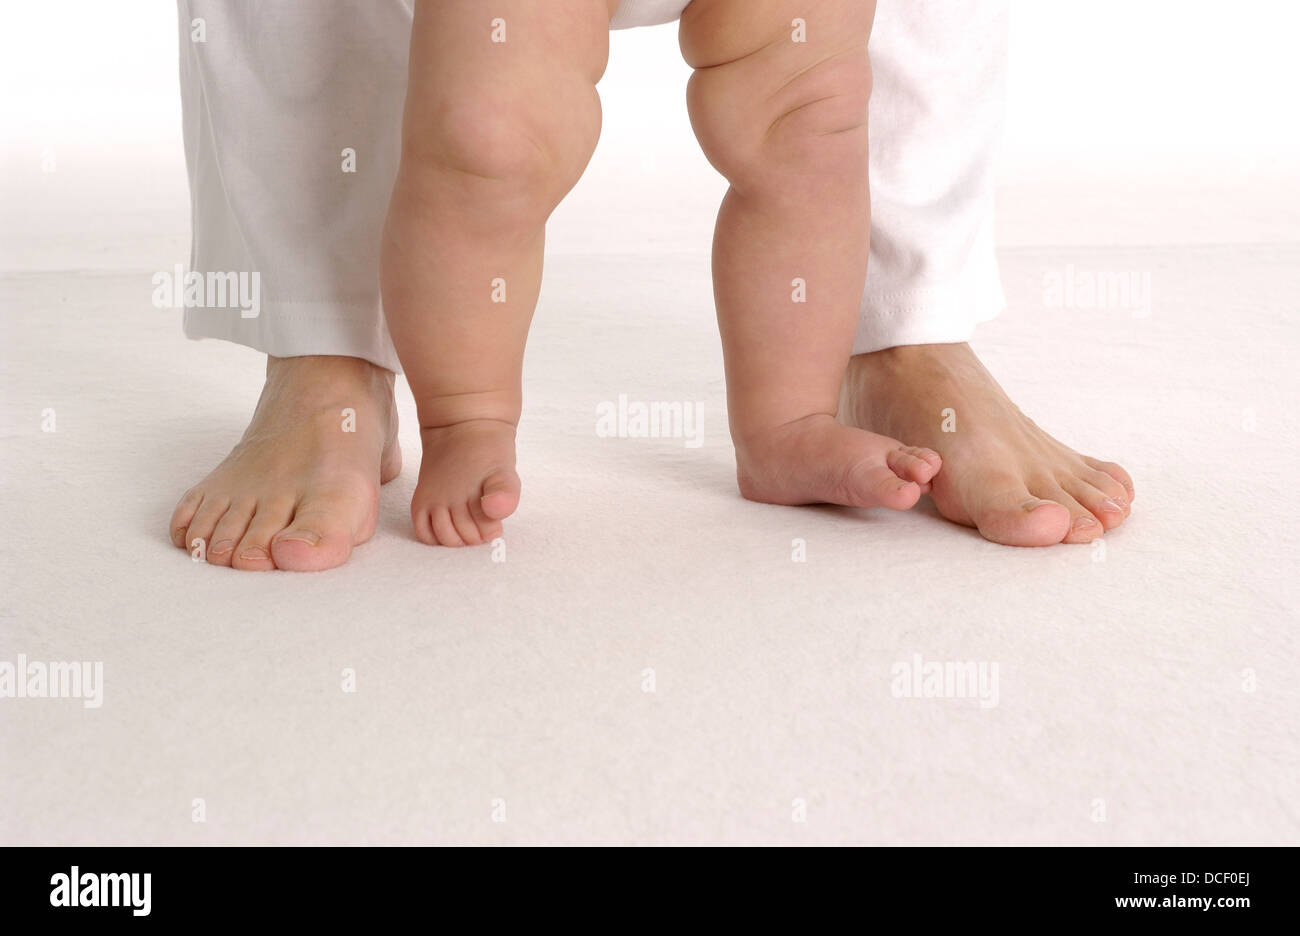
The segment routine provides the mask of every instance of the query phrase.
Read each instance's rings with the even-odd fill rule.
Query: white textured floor
[[[258,392],[261,361],[245,349],[183,340],[174,314],[151,308],[149,274],[185,258],[185,199],[178,167],[126,176],[72,160],[55,177],[11,175],[4,195],[21,222],[6,226],[0,263],[0,517],[0,660],[103,661],[103,707],[89,710],[76,700],[0,699],[0,841],[23,843],[622,842],[1276,842],[1300,840],[1296,489],[1297,313],[1300,279],[1295,202],[1220,193],[1219,214],[1197,189],[1118,187],[1087,196],[1063,181],[1009,190],[1003,200],[1008,314],[980,331],[978,349],[1028,413],[1073,446],[1127,465],[1140,491],[1132,519],[1099,548],[1004,549],[939,519],[928,504],[908,515],[750,505],[735,492],[707,270],[707,235],[716,183],[703,173],[648,217],[601,161],[557,221],[555,251],[530,351],[522,441],[523,507],[509,525],[504,563],[487,550],[434,550],[413,541],[406,516],[419,452],[408,394],[402,397],[407,470],[384,490],[379,534],[344,568],[320,575],[246,574],[196,564],[166,541],[173,501],[235,442]],[[597,437],[596,406],[618,399],[702,401],[704,444]],[[996,703],[894,696],[892,665],[921,659],[998,665]],[[1051,309],[1044,278],[1070,270],[1150,274],[1152,309]],[[806,562],[791,561],[794,540],[806,542]]]

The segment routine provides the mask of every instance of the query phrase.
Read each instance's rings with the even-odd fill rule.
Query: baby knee
[[[695,72],[688,91],[693,123],[703,149],[712,164],[739,190],[788,185],[792,178],[816,178],[847,186],[857,180],[865,184],[868,171],[867,115],[872,83],[870,63],[863,47],[859,54],[837,54],[800,73],[771,96],[755,95],[750,81],[741,73],[726,74],[733,64]]]
[[[449,93],[426,114],[408,117],[403,139],[403,172],[436,179],[440,186],[448,181],[472,188],[480,197],[551,211],[578,179],[595,149],[601,120],[599,99],[593,86],[589,86],[562,100],[543,102],[534,99],[506,100],[487,98],[479,94]]]

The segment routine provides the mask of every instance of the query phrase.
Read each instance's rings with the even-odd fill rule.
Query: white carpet
[[[344,568],[319,575],[247,574],[196,564],[166,541],[173,501],[236,441],[257,394],[262,361],[246,349],[183,340],[174,314],[149,306],[149,273],[184,258],[184,201],[175,173],[129,180],[137,212],[36,210],[43,192],[6,190],[27,212],[27,237],[7,229],[1,291],[0,661],[103,661],[103,707],[71,700],[0,699],[0,843],[647,842],[1296,842],[1300,837],[1297,664],[1296,363],[1300,246],[1280,236],[1255,244],[1247,224],[1224,246],[1186,244],[1175,212],[1197,202],[1191,190],[1138,211],[1175,246],[1015,246],[1003,255],[1010,311],[981,331],[977,348],[1025,410],[1071,445],[1128,466],[1140,492],[1131,520],[1099,548],[1005,549],[940,520],[928,503],[911,514],[755,506],[736,494],[707,271],[709,196],[666,203],[650,222],[600,185],[599,164],[569,212],[600,203],[648,249],[580,250],[576,214],[562,217],[528,361],[528,406],[520,438],[524,505],[508,525],[505,562],[485,550],[431,550],[412,539],[407,512],[419,456],[412,406],[402,385],[406,472],[384,490],[379,534]],[[704,444],[596,437],[596,406],[618,399],[702,401]],[[1150,273],[1151,312],[1046,308],[1043,277],[1068,270]],[[891,666],[921,659],[998,665],[997,702],[895,697]],[[1013,231],[1032,232],[1045,206],[1040,191],[1003,200]],[[76,196],[76,174],[49,195],[65,208]],[[806,542],[806,562],[792,562],[793,541]],[[343,692],[344,669],[354,670],[357,692]]]

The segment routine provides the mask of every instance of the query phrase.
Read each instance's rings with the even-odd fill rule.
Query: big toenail
[[[291,533],[279,538],[280,541],[299,541],[311,546],[317,545],[321,539],[320,535],[311,531],[295,531]]]
[[[1077,518],[1076,518],[1072,525],[1072,529],[1079,530],[1095,526],[1097,522],[1092,516],[1082,516]]]
[[[1122,513],[1124,509],[1123,505],[1110,498],[1106,498],[1101,504],[1102,509],[1115,512]]]
[[[269,555],[263,547],[251,547],[241,552],[240,558],[244,560],[256,560],[269,558]]]
[[[209,551],[209,555],[222,555],[233,550],[235,543],[231,540],[225,539],[213,545]]]

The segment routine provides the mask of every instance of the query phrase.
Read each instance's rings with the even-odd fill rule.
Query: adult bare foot
[[[1119,526],[1128,517],[1135,490],[1131,478],[1121,466],[1081,455],[1051,437],[1021,412],[983,366],[967,343],[905,346],[853,357],[846,376],[839,417],[846,423],[931,448],[940,454],[944,466],[931,483],[931,497],[944,518],[976,528],[986,539],[1007,545],[1036,546],[1060,543],[1086,543]]]
[[[216,469],[184,495],[170,519],[170,535],[174,545],[192,551],[201,539],[208,563],[248,570],[282,569],[314,572],[343,564],[355,546],[371,538],[377,525],[379,487],[400,473],[401,458],[397,440],[397,414],[393,394],[394,374],[362,360],[348,357],[310,356],[294,358],[268,358],[266,382],[251,422],[242,439]]]

